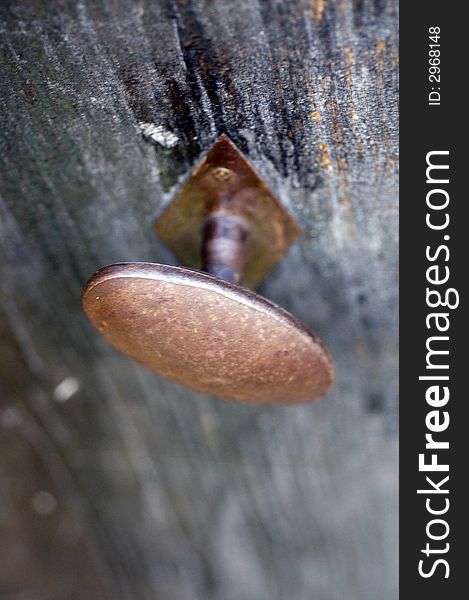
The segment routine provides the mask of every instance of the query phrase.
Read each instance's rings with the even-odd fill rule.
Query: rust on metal
[[[86,284],[82,298],[83,307],[90,321],[114,347],[165,377],[210,395],[251,403],[289,405],[315,400],[327,392],[333,380],[332,362],[319,339],[288,312],[254,292],[211,275],[188,269],[149,263],[124,263],[107,266],[96,273]]]
[[[242,269],[238,281],[242,280],[247,287],[254,288],[279,261],[292,243],[301,233],[301,228],[278,201],[242,154],[226,135],[222,135],[202,159],[155,223],[155,232],[184,266],[202,269],[202,230],[207,217],[212,214],[238,217],[248,224],[249,234],[243,246]]]

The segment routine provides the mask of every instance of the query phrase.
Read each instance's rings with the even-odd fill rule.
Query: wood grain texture
[[[0,596],[8,600],[203,600],[389,600],[397,598],[397,14],[396,0],[265,0],[170,0],[4,1],[0,7],[2,47],[0,82],[2,124],[0,202],[1,377],[0,508]],[[223,131],[233,139],[306,232],[259,290],[300,318],[323,338],[335,359],[337,381],[329,397],[313,405],[290,408],[254,407],[215,400],[165,382],[117,353],[96,335],[82,313],[79,300],[83,283],[100,265],[122,261],[175,262],[151,232],[152,223],[195,162]]]

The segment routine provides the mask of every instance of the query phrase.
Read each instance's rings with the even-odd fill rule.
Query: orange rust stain
[[[206,76],[207,72],[207,66],[206,64],[205,59],[202,55],[199,60],[199,67],[201,74],[203,77]]]
[[[310,10],[315,21],[318,23],[322,20],[323,12],[324,14],[325,4],[325,0],[311,0],[310,3]]]
[[[386,48],[385,43],[383,40],[381,40],[377,42],[376,47],[376,51],[378,55],[384,53]]]
[[[316,123],[320,121],[321,119],[321,114],[317,107],[316,97],[315,93],[311,90],[308,90],[307,94],[308,102],[310,110],[310,117],[312,121]]]
[[[331,166],[330,155],[328,145],[325,143],[321,143],[319,144],[318,145],[318,158],[320,165],[324,168],[328,170],[330,170]]]
[[[332,138],[334,142],[335,146],[339,152],[342,152],[344,148],[344,138],[343,133],[338,123],[337,114],[337,107],[334,100],[330,99],[327,103],[327,106],[330,112],[330,127]]]
[[[225,65],[220,66],[219,71],[220,76],[223,76],[230,72],[231,69],[229,65],[227,64],[223,64]]]
[[[348,168],[348,164],[347,160],[343,157],[339,157],[337,161],[337,167],[339,171],[344,170],[345,170]]]
[[[329,127],[334,149],[334,153],[337,158],[336,166],[340,171],[349,167],[345,157],[345,150],[344,135],[338,121],[337,114],[338,112],[336,104],[332,98],[327,101],[327,107],[329,112],[328,117]]]
[[[312,121],[317,123],[318,122],[320,121],[320,114],[318,110],[315,110],[310,113],[310,114]]]
[[[380,71],[384,71],[384,61],[386,49],[385,41],[381,40],[377,42],[375,49],[375,55],[377,63],[377,66]]]
[[[345,60],[346,65],[345,72],[346,81],[348,86],[352,87],[353,82],[352,77],[352,68],[355,63],[355,59],[352,50],[349,48],[344,48]]]
[[[351,66],[352,65],[353,65],[355,61],[353,51],[349,48],[344,48],[344,52],[346,60],[346,64]]]

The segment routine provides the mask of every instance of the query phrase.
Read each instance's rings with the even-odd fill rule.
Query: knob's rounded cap
[[[330,357],[319,339],[288,312],[254,292],[199,271],[151,263],[121,263],[105,267],[92,276],[85,286],[82,298],[83,308],[91,322],[114,347],[156,372],[179,383],[208,394],[250,403],[287,405],[312,401],[324,395],[333,382],[333,367]]]

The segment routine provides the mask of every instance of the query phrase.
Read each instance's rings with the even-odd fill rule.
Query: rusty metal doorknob
[[[190,268],[138,262],[112,264],[97,271],[86,283],[82,297],[83,308],[90,321],[114,347],[165,377],[192,388],[216,396],[250,403],[287,405],[312,401],[326,394],[333,382],[333,367],[330,357],[318,337],[288,312],[242,285],[254,287],[276,263],[300,233],[300,228],[278,202],[233,143],[225,136],[221,136],[198,165],[155,224],[156,232],[180,260]]]

